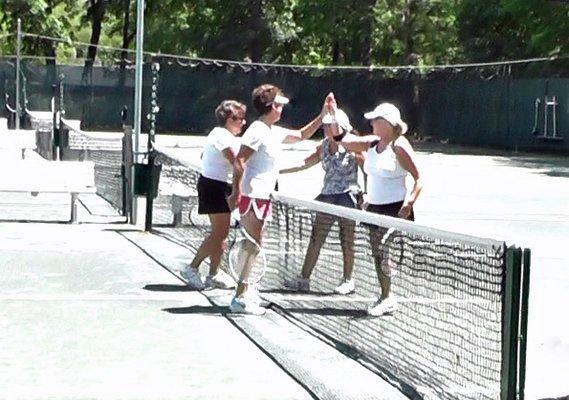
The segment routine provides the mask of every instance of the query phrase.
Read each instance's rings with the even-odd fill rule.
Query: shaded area
[[[189,307],[167,308],[162,310],[169,313],[176,314],[194,314],[215,315],[225,315],[228,311],[228,307],[210,306],[191,306]]]

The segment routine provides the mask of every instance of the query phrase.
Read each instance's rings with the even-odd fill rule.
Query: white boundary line
[[[373,302],[377,301],[377,297],[372,297],[348,295],[340,295],[334,294],[326,295],[296,294],[295,292],[291,292],[291,294],[279,294],[277,295],[265,292],[261,292],[261,296],[269,301],[306,301],[331,303],[344,302]],[[397,303],[422,304],[491,304],[495,302],[489,300],[473,298],[466,299],[448,298],[426,298],[416,297],[408,298],[396,297]]]

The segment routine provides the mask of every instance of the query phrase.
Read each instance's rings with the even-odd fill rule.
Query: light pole
[[[133,145],[134,163],[140,163],[140,145],[139,141],[141,126],[142,87],[143,77],[143,47],[144,25],[144,0],[137,0],[137,18],[136,41],[136,55],[135,84],[134,107],[134,138]],[[137,215],[137,201],[134,192],[134,181],[137,179],[135,175],[131,185],[132,213],[132,223],[136,225]]]
[[[15,125],[16,129],[20,129],[20,116],[21,112],[20,105],[20,63],[21,53],[20,55],[21,47],[21,19],[17,19],[17,37],[16,60],[16,92],[15,99],[16,105],[15,103],[16,118]]]

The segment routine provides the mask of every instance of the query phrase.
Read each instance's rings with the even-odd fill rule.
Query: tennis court
[[[569,286],[569,259],[563,246],[569,236],[569,158],[545,154],[569,154],[569,76],[564,1],[529,4],[520,1],[498,2],[488,9],[475,2],[353,2],[352,7],[323,7],[312,1],[262,2],[228,5],[212,2],[194,8],[180,2],[146,8],[150,23],[144,27],[143,1],[114,8],[95,1],[84,7],[65,3],[32,13],[10,4],[2,15],[0,58],[0,156],[3,170],[0,227],[3,237],[0,326],[9,333],[0,343],[0,395],[27,397],[128,398],[286,398],[416,400],[568,400],[569,322],[564,316]],[[327,93],[332,93],[351,120],[343,129],[363,132],[407,134],[417,151],[424,189],[414,208],[415,223],[315,201],[323,182],[323,170],[319,166],[280,177],[270,201],[272,222],[267,224],[261,246],[254,240],[239,241],[245,234],[234,220],[221,266],[240,283],[233,302],[231,290],[189,291],[203,283],[187,265],[210,229],[208,217],[198,216],[196,185],[205,133],[222,120],[215,105],[225,98],[248,104],[229,118],[240,130],[253,120],[250,93],[265,82],[283,89],[267,106],[290,103],[285,116],[274,119],[289,127],[302,126],[317,114]],[[296,167],[316,146],[315,140],[284,148],[280,168]],[[247,309],[241,288],[259,289],[265,308],[254,307],[263,317],[233,314]],[[378,101],[395,107],[396,119],[363,116]],[[264,276],[260,282],[246,282],[247,272],[236,272],[256,250],[260,252],[251,274]],[[56,21],[63,16],[67,23],[45,29],[43,20]],[[90,26],[91,43],[78,42]],[[377,182],[370,178],[368,194],[373,197]],[[318,257],[312,276],[308,270],[316,252]],[[405,192],[402,174],[398,181],[398,194]],[[118,380],[125,382],[123,389],[112,389]],[[409,202],[421,191],[416,184]],[[348,197],[345,189],[333,193]]]
[[[569,260],[562,252],[562,240],[569,232],[569,215],[564,204],[557,199],[567,198],[569,165],[563,157],[494,152],[446,146],[421,145],[418,158],[425,173],[425,191],[416,206],[418,224],[484,238],[491,238],[532,248],[532,269],[529,320],[526,398],[537,399],[562,395],[568,390],[563,379],[563,366],[569,359],[568,344],[563,333],[568,326],[553,313],[541,311],[562,303],[567,286],[567,272],[563,270]],[[395,347],[403,354],[399,363],[374,360],[381,368],[380,374],[389,375],[390,369],[411,379],[425,379],[454,398],[493,398],[495,392],[483,383],[489,370],[499,370],[499,356],[492,356],[493,352],[499,353],[499,345],[490,337],[477,337],[481,340],[468,343],[462,341],[473,326],[487,332],[496,331],[494,339],[499,341],[499,321],[491,322],[500,311],[500,303],[482,305],[475,295],[461,298],[460,289],[444,298],[444,290],[437,294],[429,293],[431,286],[421,292],[421,281],[405,282],[402,287],[414,289],[404,294],[402,320],[366,322],[362,312],[374,291],[374,275],[359,274],[356,262],[356,280],[365,294],[350,300],[328,296],[339,274],[334,258],[340,257],[339,246],[333,244],[325,248],[315,275],[318,282],[317,295],[305,297],[270,291],[281,288],[278,279],[267,273],[268,291],[265,297],[305,324],[353,349],[363,340],[394,328],[394,339],[386,349],[370,339],[374,354],[385,354]],[[407,360],[418,354],[420,359],[431,359],[440,353],[452,364],[460,351],[467,360],[474,357],[479,373],[473,386],[449,383],[434,364],[415,365]],[[313,198],[319,191],[322,173],[321,168],[316,167],[297,174],[280,176],[279,193],[307,199]],[[280,275],[285,267],[288,275],[296,273],[302,264],[303,248],[284,256],[279,255],[278,243],[271,244],[269,239],[266,246],[274,252],[272,263],[279,265]],[[168,154],[194,165],[199,159],[200,147],[193,142],[185,148],[167,149]],[[186,230],[185,236],[177,228],[160,228],[161,233],[176,238],[192,247],[191,230]],[[286,151],[285,163],[299,161],[311,145],[304,144],[299,149]],[[445,373],[472,380],[472,364],[460,373],[456,365]],[[439,336],[429,338],[423,326],[437,325]],[[290,235],[300,241],[308,236],[306,229],[299,229]],[[493,274],[470,262],[473,275]],[[433,254],[435,268],[446,265],[445,260]],[[317,271],[324,265],[335,266],[319,276]],[[286,232],[274,227],[276,237],[285,238]],[[310,220],[299,216],[300,225]],[[464,249],[463,253],[472,256],[472,249]],[[451,335],[465,328],[465,334]],[[437,371],[438,379],[433,379],[432,371]],[[487,349],[482,356],[476,349]],[[404,277],[413,270],[401,272]],[[443,399],[446,393],[436,392]],[[467,283],[461,290],[469,291]],[[474,325],[464,324],[465,318]],[[425,394],[435,395],[426,388]],[[455,344],[458,348],[449,350]]]
[[[345,354],[361,362],[410,396],[419,394],[441,398],[493,398],[497,396],[500,366],[500,301],[477,296],[480,290],[499,296],[500,288],[474,284],[471,296],[468,287],[478,279],[487,283],[502,273],[498,269],[492,273],[492,259],[503,255],[493,247],[502,241],[532,248],[532,267],[528,341],[526,399],[538,399],[562,395],[567,391],[562,368],[569,359],[568,344],[564,334],[568,324],[550,310],[564,303],[567,286],[567,258],[562,251],[562,240],[569,232],[569,217],[565,205],[559,199],[567,198],[569,166],[564,157],[497,152],[439,145],[418,144],[419,161],[425,175],[425,190],[416,206],[417,224],[482,238],[471,248],[462,248],[458,253],[470,258],[463,273],[453,277],[469,280],[457,290],[443,287],[435,293],[422,276],[413,276],[413,269],[402,269],[397,278],[401,280],[401,313],[387,320],[369,320],[363,311],[377,290],[375,276],[355,267],[359,291],[350,299],[329,295],[341,273],[336,260],[340,255],[337,237],[332,234],[321,255],[320,266],[316,267],[314,292],[306,296],[281,292],[283,272],[291,276],[298,272],[306,249],[302,245],[285,255],[276,240],[268,240],[269,261],[281,269],[275,276],[267,272],[264,296],[280,312],[325,341],[330,341]],[[182,164],[174,169],[174,176],[162,173],[161,190],[166,186],[168,194],[157,198],[154,209],[155,232],[166,238],[174,238],[185,246],[181,251],[189,253],[198,245],[205,230],[169,227],[172,217],[172,194],[175,181],[191,182],[195,175]],[[115,135],[97,134],[95,138],[98,144],[75,144],[98,163],[99,185],[104,193],[116,193],[117,189],[113,182],[120,157]],[[279,182],[280,194],[310,200],[319,192],[323,169],[318,166],[300,173],[282,176]],[[204,137],[158,137],[159,149],[189,165],[198,164]],[[434,270],[441,265],[455,266],[457,260],[444,260],[427,244],[423,253],[417,251],[412,238],[403,251],[420,254]],[[291,231],[279,226],[278,219],[270,228],[273,237],[287,238],[300,243],[310,234],[306,227]],[[308,142],[286,149],[283,165],[296,164],[315,144]],[[309,222],[313,215],[292,210],[282,215],[287,222],[295,221],[297,227]],[[439,369],[435,358],[441,356],[450,365]],[[472,332],[473,327],[481,329],[471,341],[464,341]],[[387,339],[383,344],[374,340],[381,331]],[[356,351],[363,340],[368,348],[364,353]],[[430,338],[428,326],[437,326],[437,333]],[[40,207],[45,215],[51,215],[48,203]],[[143,249],[154,245],[132,239]],[[355,257],[363,259],[370,256],[364,250]],[[366,246],[363,233],[357,245]],[[424,388],[416,382],[429,382]],[[30,204],[27,208],[37,210],[37,206]],[[489,248],[480,253],[479,246]],[[252,326],[254,332],[264,328]],[[478,263],[477,257],[488,261]],[[21,204],[16,199],[9,204]],[[396,354],[387,358],[382,354]]]

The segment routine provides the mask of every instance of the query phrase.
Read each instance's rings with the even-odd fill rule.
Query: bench
[[[21,151],[21,158],[24,159],[25,157],[26,150],[37,150],[36,135],[35,131],[31,130],[7,130],[5,131],[0,131],[0,150],[4,150],[11,151],[16,150]]]
[[[193,197],[197,197],[197,193],[182,183],[167,179],[162,179],[159,189],[160,196],[170,196],[171,211],[173,215],[173,219],[172,226],[180,226],[182,222],[182,213],[184,204],[188,203],[189,199]]]
[[[66,161],[44,161],[18,160],[14,162],[7,162],[0,164],[1,171],[0,176],[0,192],[9,192],[30,193],[33,197],[41,193],[66,193],[71,195],[71,209],[69,222],[73,223],[77,222],[77,198],[79,194],[91,194],[96,193],[94,163],[90,162]]]

